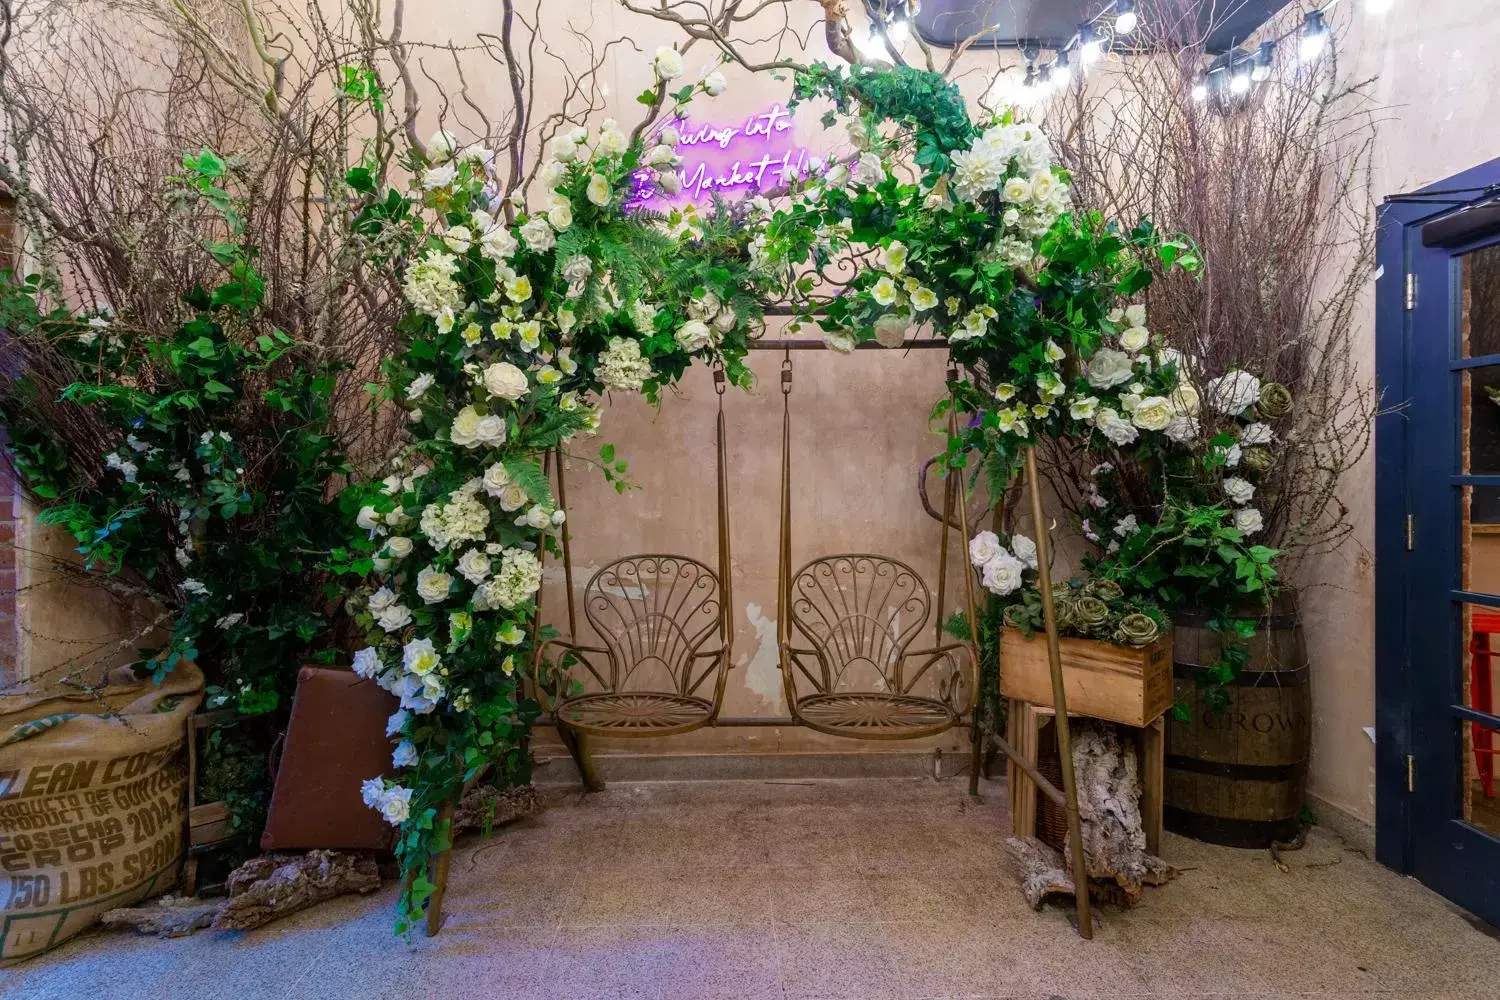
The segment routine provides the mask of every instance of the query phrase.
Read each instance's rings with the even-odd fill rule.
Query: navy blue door
[[[1383,781],[1380,792],[1408,795],[1406,852],[1409,870],[1425,883],[1492,923],[1500,923],[1500,801],[1495,773],[1500,762],[1500,717],[1496,713],[1500,676],[1500,241],[1494,233],[1436,241],[1432,225],[1403,226],[1405,269],[1401,287],[1405,353],[1404,457],[1406,517],[1402,518],[1406,661],[1409,701],[1405,787],[1395,790]],[[1400,512],[1382,504],[1381,516],[1387,522]]]

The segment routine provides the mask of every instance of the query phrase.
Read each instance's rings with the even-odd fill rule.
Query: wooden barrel
[[[1208,628],[1208,616],[1179,611],[1174,616],[1174,690],[1176,702],[1188,708],[1186,722],[1169,715],[1165,765],[1165,825],[1169,830],[1199,840],[1236,847],[1264,847],[1296,837],[1300,827],[1310,751],[1311,704],[1306,650],[1294,599],[1279,601],[1269,617],[1260,619],[1241,675],[1226,689],[1230,704],[1221,712],[1212,708],[1197,678],[1219,656],[1220,636]]]

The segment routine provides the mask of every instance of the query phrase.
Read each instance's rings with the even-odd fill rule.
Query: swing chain
[[[712,375],[716,393],[722,397],[726,390],[726,376],[722,360],[717,360],[713,362]]]

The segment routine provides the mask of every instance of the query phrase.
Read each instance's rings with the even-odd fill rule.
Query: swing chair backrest
[[[804,673],[820,693],[829,693],[852,686],[868,689],[872,682],[890,692],[906,694],[916,679],[903,675],[903,662],[912,643],[927,621],[931,605],[929,590],[915,570],[898,560],[871,554],[844,554],[815,559],[797,572],[791,583],[790,605],[792,622],[816,653],[817,667]]]
[[[608,676],[594,675],[606,691],[667,690],[683,695],[694,695],[715,672],[711,658],[718,650],[704,651],[703,647],[720,629],[723,612],[720,581],[706,564],[683,556],[653,554],[624,557],[603,567],[588,581],[584,596],[585,614],[609,653]]]

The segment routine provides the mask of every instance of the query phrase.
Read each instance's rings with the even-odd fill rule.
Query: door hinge
[[[1406,550],[1410,552],[1414,550],[1414,514],[1408,513],[1405,520],[1405,530]]]
[[[1407,272],[1405,276],[1405,309],[1409,311],[1414,308],[1416,299],[1416,276],[1414,272]]]
[[[1408,793],[1414,793],[1415,789],[1415,759],[1414,755],[1407,755],[1406,760],[1406,766],[1407,770],[1406,781],[1407,789]]]

